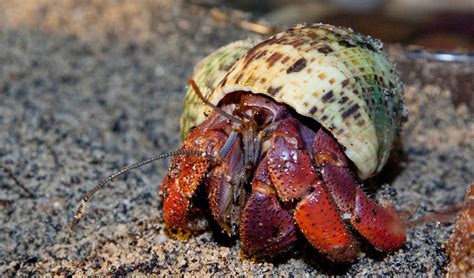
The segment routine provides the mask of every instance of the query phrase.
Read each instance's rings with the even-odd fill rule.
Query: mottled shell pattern
[[[215,77],[203,87],[205,96],[211,103],[216,104],[227,94],[237,91],[247,91],[257,94],[264,94],[281,103],[288,105],[301,115],[312,118],[326,128],[344,148],[347,156],[357,167],[359,178],[364,179],[379,172],[388,158],[394,140],[401,125],[403,106],[402,100],[403,86],[394,68],[383,51],[381,42],[348,29],[324,24],[299,25],[277,34],[245,51],[250,41],[227,46],[212,54],[197,68],[195,77],[200,87],[206,77],[198,72],[210,72]],[[187,133],[189,127],[197,125],[204,120],[203,112],[210,113],[210,108],[192,98],[193,93],[188,91],[185,102],[185,110],[182,120],[183,135]],[[233,58],[237,61],[224,73],[214,74],[217,68],[227,68]],[[227,62],[219,63],[220,58]],[[188,106],[188,102],[194,106]]]
[[[248,50],[259,42],[255,39],[248,39],[246,40],[236,41],[220,48],[206,57],[196,65],[193,73],[192,78],[198,85],[203,95],[209,97],[211,92],[225,76],[238,59],[242,57]],[[195,93],[191,87],[189,87],[185,95],[183,113],[181,117],[180,128],[181,126],[181,138],[184,139],[187,135],[192,127],[198,125],[205,120],[206,116],[205,113],[207,108]]]

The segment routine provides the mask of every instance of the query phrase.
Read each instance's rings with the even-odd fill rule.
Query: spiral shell
[[[345,153],[357,168],[359,177],[364,179],[373,175],[380,171],[388,158],[394,140],[401,125],[403,106],[402,99],[403,87],[393,65],[388,60],[386,55],[382,50],[382,43],[377,40],[352,31],[353,30],[323,24],[299,25],[271,37],[259,43],[249,50],[241,58],[234,58],[249,45],[242,48],[230,45],[217,51],[220,56],[231,57],[225,65],[229,64],[232,59],[237,60],[226,73],[216,75],[207,88],[214,88],[205,92],[206,97],[216,105],[226,94],[238,91],[248,91],[253,93],[266,95],[293,108],[299,114],[313,119],[329,130],[336,139],[345,149]],[[198,113],[210,112],[210,108],[194,100],[192,109],[185,100],[185,113],[182,120],[185,129],[200,123],[204,118],[199,116],[189,117],[190,109]],[[211,67],[215,70],[216,66],[211,66],[210,61],[215,62],[215,58],[206,59],[206,68]],[[207,79],[202,75],[196,75],[192,78]],[[220,69],[223,64],[216,62]],[[189,91],[187,100],[191,99]]]

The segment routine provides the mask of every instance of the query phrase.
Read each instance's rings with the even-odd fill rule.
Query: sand
[[[186,81],[195,63],[218,47],[234,40],[257,35],[223,22],[215,22],[204,8],[169,1],[143,2],[137,6],[131,1],[102,1],[88,6],[81,2],[50,1],[19,1],[1,2],[0,8],[0,166],[0,270],[2,276],[26,274],[88,275],[97,274],[121,275],[132,274],[240,275],[391,274],[423,274],[441,276],[448,262],[444,245],[455,225],[436,222],[419,225],[409,231],[406,245],[394,253],[382,254],[367,246],[353,264],[334,264],[303,243],[293,252],[275,261],[257,262],[241,257],[238,241],[227,240],[217,232],[208,231],[185,240],[170,239],[165,234],[157,189],[170,161],[162,161],[135,171],[98,193],[88,206],[84,217],[72,239],[68,240],[69,225],[82,195],[104,177],[120,167],[150,156],[179,147],[179,118]],[[374,183],[376,199],[389,198],[398,210],[409,212],[416,218],[433,211],[441,210],[461,201],[466,188],[474,179],[473,65],[468,63],[449,63],[407,57],[399,47],[390,47],[391,58],[397,62],[406,85],[406,100],[409,116],[391,160]],[[19,186],[13,177],[29,191],[33,196]]]

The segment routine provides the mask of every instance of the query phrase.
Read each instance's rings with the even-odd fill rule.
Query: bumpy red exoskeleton
[[[236,92],[227,96],[220,103],[221,109],[233,117],[226,117],[223,112],[212,112],[204,122],[190,132],[181,149],[202,151],[214,157],[210,159],[204,156],[176,155],[168,173],[163,182],[162,190],[164,198],[164,215],[167,227],[172,230],[192,230],[193,196],[199,186],[204,186],[212,215],[221,228],[230,235],[239,234],[243,250],[250,256],[272,256],[287,250],[295,244],[298,228],[311,244],[334,261],[351,261],[358,255],[359,244],[355,237],[346,227],[350,224],[361,235],[377,248],[384,251],[393,251],[405,243],[405,225],[390,206],[382,207],[367,196],[358,185],[350,163],[339,145],[327,131],[311,120],[299,117],[284,105],[279,104],[264,96],[241,92]]]

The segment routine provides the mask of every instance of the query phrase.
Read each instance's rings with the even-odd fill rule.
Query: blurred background
[[[113,1],[105,0],[101,1],[91,0],[84,1],[60,0],[0,0],[0,23],[4,28],[10,26],[33,26],[51,31],[74,30],[76,34],[87,36],[106,33],[109,37],[130,36],[137,40],[149,39],[160,26],[156,26],[154,18],[160,8],[155,4],[166,2],[170,5],[176,3],[208,9],[210,18],[219,21],[229,21],[258,33],[267,34],[297,23],[306,22],[321,22],[344,26],[349,26],[358,31],[378,38],[387,43],[399,43],[403,45],[418,45],[431,49],[443,50],[466,49],[471,53],[474,48],[474,1],[470,0],[330,0],[263,0],[259,1],[241,0],[199,0],[175,1],[123,0]],[[94,26],[94,30],[87,27]]]
[[[303,22],[322,22],[336,25],[349,26],[362,33],[366,33],[378,38],[387,43],[395,43],[420,45],[432,49],[446,49],[463,48],[472,49],[474,45],[474,0],[454,0],[450,1],[438,0],[302,0],[265,0],[259,1],[241,0],[219,1],[205,0],[188,2],[219,6],[224,5],[249,12],[254,16],[276,26],[285,26]]]

